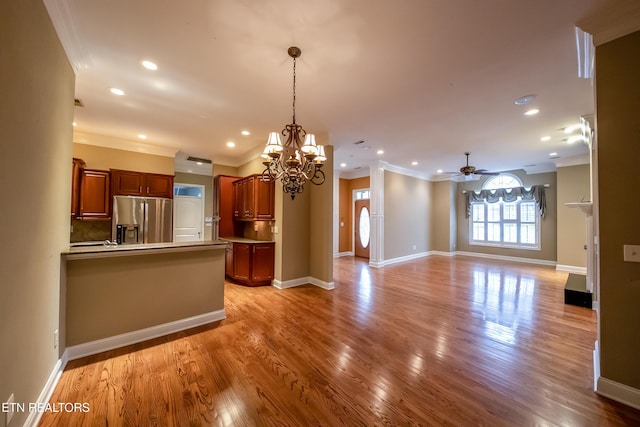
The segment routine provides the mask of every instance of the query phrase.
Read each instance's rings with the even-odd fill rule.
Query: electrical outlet
[[[12,393],[7,401],[5,406],[6,412],[6,426],[8,426],[15,413],[15,403],[14,394]]]
[[[413,245],[413,250],[416,250],[417,246],[415,245]]]
[[[278,234],[279,230],[278,232],[278,226],[274,226],[273,228],[273,232],[274,234]]]
[[[57,349],[59,346],[59,331],[57,328],[54,332],[54,349]]]

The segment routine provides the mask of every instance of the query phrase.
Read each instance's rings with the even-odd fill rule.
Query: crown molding
[[[161,156],[174,158],[178,150],[176,147],[161,146],[144,142],[134,141],[103,135],[86,133],[74,131],[73,138],[74,143],[84,144],[98,146],[108,148],[142,153]]]
[[[611,6],[598,10],[594,13],[578,22],[578,27],[593,36],[593,44],[597,46],[640,30],[640,2],[636,0],[623,0]]]
[[[93,66],[91,57],[84,44],[79,37],[75,18],[67,0],[44,0],[44,3],[56,32],[76,76],[80,70],[85,70]]]

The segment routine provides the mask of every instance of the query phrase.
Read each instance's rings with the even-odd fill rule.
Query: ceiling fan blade
[[[485,175],[491,175],[496,176],[500,174],[499,172],[492,172],[484,170],[478,170],[474,171],[474,174]]]

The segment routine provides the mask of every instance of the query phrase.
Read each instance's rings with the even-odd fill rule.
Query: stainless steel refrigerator
[[[112,240],[120,244],[172,242],[172,199],[163,198],[124,196],[114,196],[112,222]]]

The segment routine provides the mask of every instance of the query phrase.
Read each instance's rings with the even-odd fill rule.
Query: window
[[[353,193],[355,194],[355,199],[357,200],[370,199],[370,190],[357,190]]]
[[[493,204],[487,201],[471,203],[470,228],[470,244],[529,249],[540,249],[540,227],[535,200],[521,200],[519,196],[515,202],[505,202],[501,199]],[[520,180],[513,175],[503,174],[487,180],[483,186],[483,190],[495,190],[501,188],[509,189],[522,186]]]

